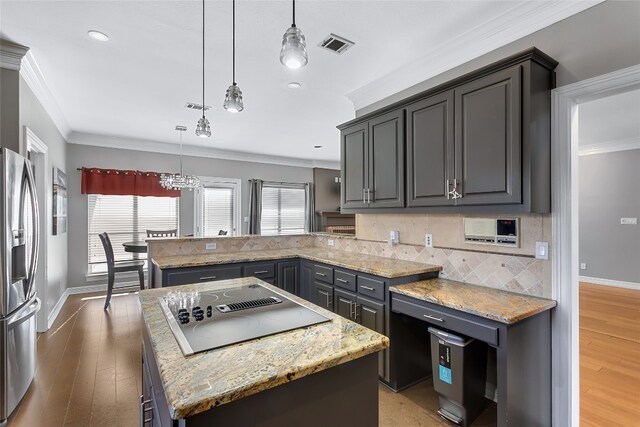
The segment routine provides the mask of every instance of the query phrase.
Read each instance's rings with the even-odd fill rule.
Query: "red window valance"
[[[122,170],[110,169],[88,168],[82,167],[81,194],[125,195],[165,197],[180,197],[180,190],[169,190],[162,187],[159,182],[161,173],[155,172],[146,172],[134,170]]]

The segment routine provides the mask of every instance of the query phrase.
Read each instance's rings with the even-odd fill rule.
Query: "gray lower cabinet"
[[[282,289],[292,294],[300,296],[299,283],[299,276],[300,272],[299,267],[299,261],[295,260],[296,261],[282,261],[277,263],[277,286]]]
[[[162,282],[162,286],[171,286],[203,282],[237,278],[242,277],[242,266],[239,264],[228,264],[217,266],[195,267],[178,268],[161,270],[161,274],[154,275],[154,278],[161,277]]]
[[[457,205],[492,204],[520,204],[522,200],[522,187],[521,183],[522,171],[521,142],[521,79],[522,67],[517,65],[465,84],[454,90],[455,96],[455,180],[456,190],[462,197],[456,200]]]
[[[312,296],[313,272],[313,264],[305,260],[300,260],[300,279],[298,287],[299,291],[299,296],[304,299],[310,301]]]
[[[315,281],[313,284],[313,289],[310,301],[311,302],[321,307],[334,312],[333,304],[334,296],[334,287],[330,285]]]

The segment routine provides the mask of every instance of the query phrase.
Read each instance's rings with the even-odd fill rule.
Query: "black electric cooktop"
[[[259,284],[252,284],[237,287],[206,291],[190,292],[171,292],[159,299],[160,304],[176,339],[184,355],[189,355],[287,331],[329,321],[330,319],[289,299],[285,296]]]

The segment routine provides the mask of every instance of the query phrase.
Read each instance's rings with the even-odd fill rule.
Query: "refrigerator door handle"
[[[33,289],[33,285],[35,281],[35,275],[39,252],[39,237],[40,239],[39,231],[39,214],[34,177],[29,163],[25,162],[26,177],[29,188],[30,201],[33,213],[32,217],[33,237],[31,263],[28,274],[28,283],[26,289],[25,297],[29,298]]]
[[[31,303],[27,309],[18,312],[6,319],[7,325],[12,325],[18,323],[22,320],[29,317],[40,309],[41,305],[40,299],[36,297],[32,303]]]

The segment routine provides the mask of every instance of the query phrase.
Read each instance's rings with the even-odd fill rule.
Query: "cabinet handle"
[[[269,271],[267,270],[261,270],[259,271],[255,271],[254,274],[260,274],[269,273]]]
[[[201,281],[206,280],[216,279],[218,277],[214,275],[213,276],[209,276],[201,277],[200,279]]]
[[[371,195],[372,191],[371,189],[367,189],[367,195],[368,199],[367,203],[370,204],[371,202]]]
[[[372,287],[367,286],[363,285],[359,286],[363,289],[370,291],[374,291],[376,290]]]
[[[453,184],[453,190],[449,191],[448,190],[450,185],[448,178],[447,181],[447,189],[448,193],[447,194],[447,199],[453,199],[455,200],[463,197],[463,195],[462,194],[458,192],[458,183],[457,178],[455,178]]]
[[[363,188],[363,204],[366,203],[366,199],[367,189],[365,188]]]
[[[354,318],[357,322],[357,320],[359,316],[358,309],[362,307],[360,304],[358,304],[354,303]]]
[[[326,277],[326,274],[318,272],[315,272],[315,274],[322,277]]]
[[[328,309],[331,305],[332,307],[332,302],[330,301],[329,294],[328,292],[323,293],[325,294],[326,300],[326,306]]]
[[[349,281],[341,278],[336,278],[336,281],[343,283],[349,283]]]
[[[444,322],[444,319],[436,317],[430,315],[424,314],[423,316],[428,319],[440,322]]]

